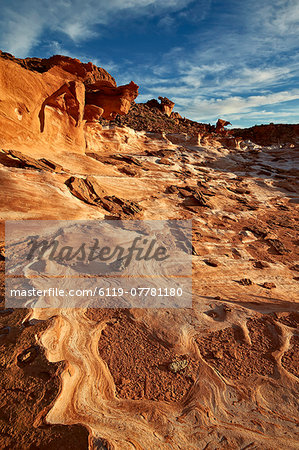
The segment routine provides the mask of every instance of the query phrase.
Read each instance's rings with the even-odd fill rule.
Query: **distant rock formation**
[[[274,145],[272,144],[282,145],[286,143],[290,143],[297,146],[299,135],[299,124],[275,124],[271,123],[267,125],[262,125],[254,126],[250,128],[238,129],[231,130],[230,133],[237,137],[240,137],[245,140],[250,140],[260,145]]]
[[[216,126],[216,130],[214,130],[218,133],[221,133],[225,131],[225,126],[231,125],[231,123],[222,119],[218,119]]]
[[[166,114],[169,117],[171,115],[173,108],[175,104],[175,103],[170,100],[166,97],[163,97],[159,96],[158,99],[160,100],[161,104],[161,108],[162,112]]]
[[[138,95],[138,86],[133,82],[126,85],[117,87],[114,79],[108,72],[90,63],[85,64],[76,59],[57,55],[47,59],[30,58],[18,59],[9,54],[0,52],[0,125],[4,132],[0,139],[0,145],[9,145],[15,149],[21,150],[29,145],[38,151],[43,148],[55,148],[55,151],[71,149],[77,152],[85,152],[85,132],[90,124],[97,124],[101,117],[107,120],[112,120],[117,114],[124,115],[129,111],[132,102]]]
[[[171,118],[177,120],[182,119],[182,116],[177,112],[172,112],[170,116]]]
[[[103,125],[107,125],[126,126],[139,131],[145,131],[155,133],[186,133],[190,135],[196,135],[199,133],[211,132],[215,131],[215,127],[208,124],[205,124],[182,118],[179,113],[174,112],[173,111],[169,117],[161,111],[158,101],[154,99],[152,104],[144,103],[138,103],[132,102],[130,110],[127,114],[123,116],[117,115],[114,120],[106,121],[101,118],[99,122]],[[158,107],[153,106],[155,103]]]
[[[175,103],[170,100],[166,97],[163,97],[159,96],[158,98],[160,101],[160,103],[155,99],[150,100],[145,104],[151,108],[155,108],[161,111],[169,117],[170,117],[171,114]]]

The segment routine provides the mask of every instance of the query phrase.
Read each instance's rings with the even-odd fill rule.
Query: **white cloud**
[[[299,10],[299,4],[297,0],[280,0],[271,3],[266,2],[261,7],[264,16],[266,16],[269,20],[264,25],[267,29],[272,31],[273,34],[290,35],[294,34],[298,37]]]
[[[295,50],[298,46],[299,7],[298,0],[252,0],[248,2],[237,0],[230,0],[221,7],[211,0],[163,0],[77,0],[11,0],[2,7],[0,21],[0,48],[23,58],[41,41],[54,53],[67,54],[85,61],[90,60],[112,72],[118,82],[124,84],[132,79],[141,86],[139,102],[162,95],[172,99],[178,104],[175,108],[184,116],[203,121],[212,120],[220,116],[227,118],[266,118],[279,117],[279,111],[266,111],[269,105],[275,105],[275,110],[280,106],[282,117],[295,117],[296,111],[283,110],[283,104],[298,99],[298,93],[295,89],[298,83],[299,52]],[[137,60],[134,55],[124,55],[121,61],[94,59],[80,52],[69,52],[61,42],[62,33],[76,44],[91,38],[116,21],[127,19],[131,21],[140,16],[157,18],[158,26],[171,28],[177,25],[175,21],[192,21],[192,33],[186,29],[182,41],[174,40],[175,45],[161,56],[154,45],[150,59]],[[211,14],[210,27],[202,27],[198,23],[206,18],[210,10]],[[47,41],[47,31],[51,37],[51,42]]]
[[[88,25],[79,21],[70,23],[67,23],[62,31],[66,34],[75,42],[78,42],[82,40],[82,39],[86,40],[88,39],[96,36],[96,32],[89,28]]]
[[[261,111],[253,111],[249,113],[246,114],[246,118],[265,118],[267,119],[272,117],[283,119],[283,118],[298,117],[298,110],[280,111],[276,111],[270,110],[272,111],[259,110]],[[237,115],[238,114],[234,115],[234,119],[235,119]]]
[[[114,20],[118,20],[125,14],[132,18],[144,15],[149,17],[175,11],[181,10],[193,0],[189,0],[148,0],[84,0],[51,0],[13,0],[1,7],[0,28],[0,48],[19,57],[25,57],[47,31],[64,33],[76,43],[92,38],[99,31],[94,28],[98,25],[106,25]]]
[[[223,117],[229,120],[229,118],[235,115],[247,117],[249,113],[251,117],[258,116],[258,110],[253,111],[255,108],[268,106],[291,101],[299,100],[299,89],[295,89],[291,91],[283,91],[266,95],[262,95],[250,96],[246,98],[236,96],[223,99],[214,99],[206,100],[199,98],[172,98],[180,106],[177,110],[188,110],[189,116],[195,120],[214,120],[219,117]]]
[[[184,116],[203,121],[215,119],[220,116],[251,118],[252,122],[256,116],[258,121],[259,110],[268,105],[276,104],[276,109],[281,109],[284,103],[298,100],[298,92],[294,88],[298,85],[299,63],[298,40],[299,18],[299,4],[297,0],[253,0],[249,3],[232,0],[228,3],[232,6],[228,15],[225,5],[215,20],[214,25],[205,31],[199,30],[188,41],[188,46],[175,47],[161,58],[161,64],[151,71],[157,76],[158,82],[152,79],[148,73],[146,84],[149,98],[160,95],[167,96],[177,103],[175,108]],[[296,111],[283,111],[283,117],[295,117]],[[279,111],[274,115],[264,113],[267,117],[279,117]],[[164,81],[159,83],[161,76]]]
[[[175,21],[176,22],[174,18],[168,15],[166,15],[159,20],[158,25],[160,27],[164,29],[171,30],[172,32],[175,25]]]
[[[14,10],[2,8],[2,17],[0,20],[1,27],[2,29],[0,34],[2,43],[1,45],[2,49],[11,52],[12,49],[15,54],[23,56],[31,46],[37,45],[38,37],[42,31],[44,22],[39,20],[39,16],[33,11],[28,14],[24,14],[18,11],[18,9]]]

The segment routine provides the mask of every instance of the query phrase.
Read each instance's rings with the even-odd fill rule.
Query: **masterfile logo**
[[[6,223],[6,302],[8,306],[23,307],[169,307],[191,306],[192,291],[191,287],[192,263],[192,221],[108,221],[12,221]]]

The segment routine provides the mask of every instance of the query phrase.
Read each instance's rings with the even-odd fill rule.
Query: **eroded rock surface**
[[[155,109],[160,111],[168,117],[170,117],[171,114],[174,107],[175,103],[166,97],[163,97],[159,96],[158,99],[160,100],[160,104],[156,99],[149,100],[146,104],[148,107],[155,110]]]
[[[110,82],[103,83],[103,82],[86,85],[86,97],[85,101],[87,105],[97,106],[103,109],[103,113],[102,115],[103,119],[110,120],[115,118],[117,114],[121,115],[126,115],[130,108],[131,102],[135,100],[138,95],[138,87],[132,80],[129,84],[117,87],[114,87]]]
[[[10,139],[9,125],[12,115],[2,118],[1,126],[4,130],[0,159],[2,210],[1,219],[101,219],[105,218],[186,219],[193,219],[193,303],[191,309],[49,309],[19,310],[4,307],[4,243],[3,229],[0,241],[0,262],[2,273],[0,321],[1,381],[0,448],[23,448],[208,449],[294,449],[298,448],[298,275],[298,177],[294,167],[298,162],[299,139],[294,134],[290,143],[263,146],[228,135],[218,134],[212,129],[177,118],[181,125],[162,132],[150,132],[142,127],[149,116],[141,116],[138,124],[138,108],[133,104],[135,124],[142,129],[137,131],[125,126],[88,125],[83,144],[66,152],[61,150],[56,141],[31,146],[31,140]],[[26,71],[24,93],[29,90],[27,83],[36,82],[44,95],[33,93],[39,106],[26,122],[33,138],[40,126],[38,115],[45,93],[45,79],[49,97],[66,83],[66,88],[45,106],[45,127],[43,133],[47,133],[47,114],[54,108],[58,116],[65,115],[68,133],[78,127],[76,117],[82,118],[82,105],[73,101],[84,97],[80,90],[85,81],[70,78],[61,67],[54,66],[38,71],[5,58],[3,63],[10,65],[12,78],[20,71]],[[17,88],[15,97],[4,98],[5,107],[19,96]],[[14,122],[14,130],[25,131]],[[171,119],[163,114],[163,124]],[[62,133],[61,139],[72,139]]]
[[[228,121],[222,119],[218,119],[217,123],[216,124],[216,130],[214,131],[222,133],[226,131],[225,128],[227,126],[232,124]]]
[[[100,81],[104,80],[109,82],[116,87],[116,83],[113,77],[104,69],[96,66],[90,62],[88,63],[83,63],[77,59],[60,55],[55,55],[49,58],[26,58],[24,59],[16,58],[11,54],[0,51],[0,58],[7,60],[12,61],[29,70],[35,72],[44,73],[53,68],[60,68],[64,71],[76,76],[82,81],[87,84],[91,84]]]
[[[47,59],[32,59],[20,60],[1,52],[0,57],[0,120],[1,132],[0,145],[5,149],[21,150],[26,151],[29,147],[37,154],[48,156],[51,151],[83,153],[86,147],[85,136],[89,131],[90,125],[99,127],[98,120],[102,117],[107,120],[113,119],[117,114],[122,115],[126,114],[130,108],[131,102],[135,100],[138,94],[138,86],[132,82],[127,85],[117,87],[115,81],[104,69],[98,68],[91,63],[83,64],[78,60],[67,57],[57,56]]]

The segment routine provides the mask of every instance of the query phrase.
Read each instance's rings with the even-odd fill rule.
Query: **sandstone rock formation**
[[[43,73],[47,72],[55,67],[59,68],[68,73],[75,76],[86,84],[92,84],[98,81],[109,81],[112,85],[116,87],[116,83],[113,77],[104,69],[96,66],[90,62],[88,63],[83,63],[77,59],[72,58],[60,55],[55,55],[47,59],[33,58],[19,59],[8,53],[2,52],[0,49],[0,59],[12,61],[29,70],[35,72]]]
[[[3,131],[0,139],[0,143],[3,147],[26,151],[29,146],[42,156],[50,150],[67,151],[78,153],[84,153],[86,148],[85,135],[88,130],[89,124],[97,123],[101,116],[109,121],[118,114],[122,115],[127,113],[132,101],[138,96],[138,86],[132,82],[127,85],[117,87],[113,78],[103,69],[98,68],[91,63],[83,64],[79,61],[74,59],[60,56],[55,56],[47,60],[32,59],[18,60],[6,54],[0,53],[0,93],[1,97],[0,112],[0,126]]]
[[[230,133],[245,140],[249,140],[263,146],[266,145],[271,145],[275,144],[280,145],[286,144],[295,146],[297,142],[299,134],[299,124],[269,124],[267,125],[262,125],[256,126],[246,129],[240,129],[230,130]]]
[[[171,118],[176,119],[182,119],[182,116],[177,112],[172,112],[170,116]]]
[[[170,100],[166,97],[163,97],[159,96],[158,98],[160,101],[160,103],[155,99],[150,100],[145,104],[151,108],[154,108],[159,110],[167,116],[169,117],[171,114],[175,103]]]
[[[166,114],[169,117],[171,115],[173,108],[175,104],[175,103],[170,100],[166,97],[163,97],[159,96],[158,99],[160,100],[161,104],[161,108],[162,112]]]
[[[153,100],[146,103],[137,103],[133,102],[127,115],[123,116],[117,116],[114,120],[109,122],[112,125],[116,125],[120,126],[124,125],[139,131],[145,131],[157,133],[165,132],[166,133],[186,133],[189,135],[194,135],[200,132],[210,132],[216,128],[208,124],[200,123],[182,117],[177,113],[172,112],[170,117],[163,113],[157,100]],[[101,120],[100,122],[104,125],[108,125],[107,121]]]
[[[186,118],[182,118],[179,113],[172,112],[170,118],[160,111],[158,100],[154,100],[151,108],[148,103],[138,103],[132,102],[131,108],[127,115],[123,116],[117,116],[114,120],[110,121],[100,120],[103,125],[117,125],[122,126],[124,125],[139,131],[145,130],[150,132],[183,133],[194,136],[206,134],[210,136],[216,133],[216,129],[215,125],[197,122]],[[272,125],[265,125],[257,126],[246,129],[232,129],[219,132],[223,138],[233,136],[241,140],[248,140],[260,145],[269,145],[276,144],[280,145],[289,144],[294,145],[299,136],[299,125],[290,125],[282,124]]]
[[[260,137],[265,143],[267,129],[240,130],[233,134],[216,133],[214,127],[178,118],[178,125],[164,113],[133,103],[129,114],[98,126],[93,120],[97,117],[124,113],[137,91],[136,84],[118,88],[108,79],[84,81],[84,76],[94,77],[83,65],[82,77],[72,74],[69,59],[61,61],[69,70],[55,64],[45,70],[47,60],[17,62],[6,56],[0,59],[1,111],[1,135],[0,170],[2,182],[0,194],[2,205],[1,220],[58,220],[119,218],[129,224],[132,219],[192,219],[193,308],[54,308],[16,309],[4,306],[4,232],[2,226],[0,238],[1,299],[0,314],[0,448],[41,449],[87,448],[140,449],[271,449],[294,450],[298,448],[297,424],[299,383],[298,362],[298,210],[297,203],[298,177],[294,165],[298,163],[299,137],[296,126],[276,126],[270,141],[282,136],[283,141],[263,146],[247,140],[251,136]],[[27,241],[20,240],[18,251],[25,255]],[[153,117],[159,118],[157,129],[149,128]],[[82,146],[74,137],[79,130],[84,138]],[[76,74],[81,66],[75,62]]]
[[[216,126],[216,132],[220,133],[225,131],[225,126],[231,125],[231,123],[222,119],[218,119]]]
[[[127,114],[131,106],[131,102],[135,100],[138,94],[138,87],[132,80],[129,84],[118,87],[114,87],[110,82],[99,82],[92,84],[88,84],[86,87],[86,105],[98,106],[103,109],[102,118],[110,120],[115,118],[117,114],[122,115]]]

